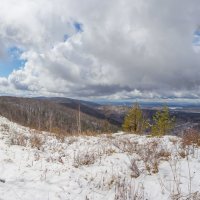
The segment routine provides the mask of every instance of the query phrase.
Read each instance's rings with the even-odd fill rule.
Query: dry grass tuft
[[[189,146],[191,145],[200,147],[200,133],[197,131],[193,129],[191,129],[187,130],[183,135],[182,140],[182,146],[184,147]]]
[[[27,146],[28,141],[28,137],[24,136],[26,135],[14,133],[10,139],[10,145],[16,145],[23,146]]]
[[[144,193],[144,189],[143,185],[137,185],[139,186],[134,185],[132,181],[131,180],[127,181],[126,179],[119,178],[115,186],[115,196],[114,200],[145,200]]]
[[[113,142],[113,146],[114,146],[122,152],[126,152],[130,154],[136,153],[138,149],[138,142],[133,142],[128,139],[124,139],[118,140],[120,139],[115,139]]]
[[[30,144],[32,148],[37,148],[39,151],[44,143],[42,139],[40,139],[42,138],[36,135],[33,135],[30,139]]]
[[[80,151],[76,153],[74,153],[74,161],[73,166],[77,168],[81,166],[94,164],[97,158],[96,154],[92,151],[84,152],[80,152]]]
[[[1,129],[6,132],[9,132],[10,128],[7,124],[1,124]]]
[[[163,160],[165,160],[166,161],[170,159],[171,155],[172,154],[168,151],[164,149],[159,146],[158,141],[151,141],[144,145],[140,146],[138,151],[137,152],[141,158],[141,159],[144,163],[146,169],[149,174],[154,173],[158,173],[159,169],[159,163]]]
[[[131,163],[130,167],[129,167],[131,171],[131,176],[132,178],[136,178],[140,176],[140,171],[136,163],[135,159],[131,159],[130,163]]]

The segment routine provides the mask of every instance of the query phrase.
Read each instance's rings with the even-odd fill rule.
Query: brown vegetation
[[[58,137],[65,135],[72,135],[77,134],[78,130],[78,124],[77,126],[78,117],[78,113],[76,109],[72,109],[57,103],[53,102],[47,100],[26,98],[6,97],[0,97],[0,115],[5,117],[12,121],[31,128],[44,131],[55,132]],[[111,124],[107,121],[102,119],[98,119],[83,113],[81,113],[81,120],[80,118],[81,128],[83,133],[93,132],[100,133],[111,131],[116,131],[117,127]]]
[[[183,147],[190,146],[188,145],[193,145],[200,146],[200,134],[197,130],[191,129],[187,130],[183,135],[182,139],[182,143]]]

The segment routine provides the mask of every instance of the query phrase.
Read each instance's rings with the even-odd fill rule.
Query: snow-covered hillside
[[[106,200],[136,200],[141,199],[156,200],[179,199],[200,199],[200,158],[200,149],[194,146],[185,146],[181,145],[181,139],[176,137],[168,136],[160,138],[148,138],[145,136],[139,136],[131,134],[120,133],[97,136],[82,136],[61,138],[57,138],[47,133],[39,133],[11,122],[4,118],[0,117],[0,199],[3,200]]]

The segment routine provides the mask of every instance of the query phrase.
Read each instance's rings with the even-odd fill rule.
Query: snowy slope
[[[166,136],[162,138],[150,138],[130,134],[120,133],[109,135],[103,135],[95,137],[87,136],[68,137],[60,140],[53,136],[47,133],[39,133],[11,122],[0,116],[0,199],[5,200],[74,200],[112,200],[116,199],[123,200],[143,199],[154,200],[181,199],[200,199],[200,158],[200,149],[195,147],[182,148],[180,139],[172,136]],[[36,145],[33,144],[36,140]]]

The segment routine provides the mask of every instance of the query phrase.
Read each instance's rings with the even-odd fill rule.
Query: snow
[[[112,200],[116,199],[123,200],[141,199],[158,200],[178,199],[200,199],[199,191],[200,189],[200,152],[198,147],[185,149],[190,153],[185,157],[181,157],[180,152],[184,150],[181,147],[181,139],[174,136],[167,136],[160,138],[154,138],[125,133],[121,132],[114,134],[95,136],[84,136],[66,137],[63,141],[58,139],[49,133],[43,132],[38,132],[11,122],[5,118],[0,117],[0,200],[67,200]],[[36,135],[42,142],[40,147],[31,147],[30,138]],[[13,139],[19,136],[25,137],[26,143],[24,146],[13,144]],[[140,174],[137,178],[131,169],[131,164],[133,159]],[[159,160],[158,169],[158,173],[153,173],[152,167],[155,159]],[[170,156],[157,157],[156,151],[161,152],[169,152]],[[146,165],[150,165],[150,170],[148,171]]]

